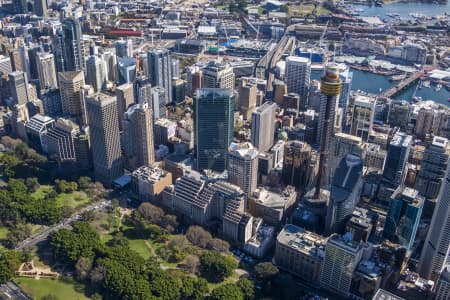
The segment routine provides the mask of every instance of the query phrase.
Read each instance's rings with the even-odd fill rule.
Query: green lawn
[[[74,208],[76,208],[89,202],[90,198],[83,192],[74,191],[75,192],[59,194],[56,198],[58,206],[62,207],[67,206]],[[52,190],[52,186],[48,185],[41,185],[37,191],[30,195],[35,199],[41,199],[45,197],[47,193],[48,193]]]
[[[6,236],[9,230],[8,228],[4,227],[0,227],[0,240],[6,239]]]
[[[26,293],[34,299],[38,300],[43,298],[45,296],[51,294],[62,300],[86,300],[88,299],[81,290],[83,289],[83,285],[77,284],[77,286],[73,283],[63,281],[58,279],[54,280],[50,279],[42,279],[36,280],[33,278],[17,278],[14,280],[22,289]]]
[[[131,240],[130,238],[129,243],[130,248],[136,252],[146,260],[152,256],[151,250],[148,247],[145,242],[145,240],[141,239]]]

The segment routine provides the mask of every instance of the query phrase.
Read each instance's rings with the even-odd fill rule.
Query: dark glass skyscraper
[[[170,54],[168,50],[156,49],[150,50],[147,55],[148,65],[148,76],[151,86],[159,86],[165,89],[164,105],[169,104],[172,100],[172,88],[171,84],[172,76],[172,67]]]
[[[82,42],[82,35],[81,26],[78,20],[73,18],[68,18],[63,21],[61,30],[53,37],[53,50],[55,57],[55,63],[57,68],[57,72],[76,71],[84,70],[84,52]]]
[[[398,187],[390,199],[389,206],[383,233],[384,236],[392,241],[404,246],[407,250],[411,250],[415,238],[424,204],[424,198],[418,194],[418,191],[410,188],[406,188]]]
[[[404,181],[406,166],[408,159],[412,143],[412,137],[402,132],[397,132],[392,139],[388,147],[387,156],[383,176],[383,181],[389,186],[396,187],[402,185]]]
[[[233,112],[235,104],[235,99],[232,90],[228,89],[199,89],[197,92],[195,107],[195,135],[196,149],[197,167],[199,170],[204,169],[210,169],[221,172],[227,168],[227,160],[228,148],[232,141],[234,128],[234,123]]]

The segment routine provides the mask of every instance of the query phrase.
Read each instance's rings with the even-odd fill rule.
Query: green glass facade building
[[[235,105],[235,98],[231,89],[225,89],[207,88],[197,90],[195,102],[195,142],[197,165],[198,170],[209,169],[220,172],[224,171],[227,167],[227,160],[228,148],[232,141],[234,128],[234,118],[233,114]]]

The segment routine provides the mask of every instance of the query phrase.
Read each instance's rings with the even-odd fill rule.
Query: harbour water
[[[395,83],[390,81],[388,76],[381,75],[353,69],[353,77],[351,89],[354,90],[359,90],[374,94],[378,94],[392,87]],[[424,100],[431,100],[445,105],[450,106],[450,102],[447,101],[450,97],[450,92],[443,87],[439,92],[435,90],[436,86],[432,84],[429,88],[424,87],[421,89],[416,89],[417,84],[413,84],[404,90],[395,97],[394,98],[408,101],[412,100],[413,96],[420,97]],[[311,75],[311,79],[321,80],[320,79],[322,72],[320,71],[314,71]]]
[[[430,17],[441,16],[445,13],[450,13],[450,0],[445,3],[419,2],[399,2],[387,3],[381,7],[377,6],[357,5],[351,5],[362,9],[361,16],[377,16],[383,19],[388,18],[387,13],[397,13],[402,18],[411,19],[410,13],[419,13]],[[360,90],[371,93],[377,94],[390,88],[395,84],[388,79],[390,77],[357,70],[353,70],[352,90]],[[436,91],[436,86],[432,84],[429,88],[424,87],[421,89],[417,89],[417,84],[413,84],[393,98],[411,101],[414,96],[420,97],[424,100],[432,100],[436,102],[450,106],[450,92],[444,86],[440,91]],[[313,76],[321,77],[320,75],[314,74]]]
[[[419,13],[431,17],[438,16],[442,16],[445,12],[450,13],[450,1],[447,1],[447,3],[418,2],[399,2],[387,3],[381,7],[377,6],[357,5],[351,5],[363,9],[363,11],[359,14],[362,16],[378,16],[382,18],[386,18],[388,13],[397,13],[401,18],[405,18],[410,19],[409,13]]]

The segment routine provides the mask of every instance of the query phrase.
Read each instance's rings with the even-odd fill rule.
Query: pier
[[[394,96],[407,87],[418,80],[419,79],[425,74],[424,71],[420,71],[412,74],[405,79],[400,82],[396,85],[382,93],[381,96],[384,97],[390,98]]]

